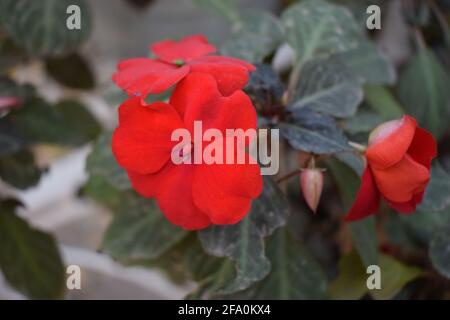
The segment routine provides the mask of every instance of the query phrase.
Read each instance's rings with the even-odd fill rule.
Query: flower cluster
[[[122,61],[113,77],[116,84],[126,91],[131,97],[119,107],[119,124],[113,135],[112,149],[117,161],[127,172],[134,189],[145,197],[155,198],[163,212],[169,221],[186,229],[192,230],[204,228],[211,224],[233,224],[241,220],[249,211],[252,200],[259,196],[262,190],[262,181],[259,166],[253,163],[237,164],[220,163],[206,164],[188,163],[174,164],[170,156],[175,149],[181,157],[190,156],[194,149],[190,143],[179,148],[175,148],[179,143],[172,141],[172,133],[177,129],[183,128],[194,134],[194,122],[202,120],[202,130],[216,129],[221,132],[224,140],[235,139],[226,135],[226,129],[256,129],[257,122],[256,111],[250,99],[242,90],[248,80],[249,72],[255,70],[252,65],[244,61],[230,57],[210,55],[217,50],[201,35],[187,37],[179,41],[166,40],[152,45],[151,49],[156,58],[138,58]],[[168,103],[163,102],[145,103],[144,98],[149,94],[160,93],[176,85]],[[212,142],[200,141],[204,146]]]

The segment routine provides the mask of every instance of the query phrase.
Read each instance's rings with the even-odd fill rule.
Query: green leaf
[[[88,181],[83,187],[81,191],[81,195],[89,197],[107,207],[111,209],[117,208],[120,204],[123,196],[122,191],[116,188],[109,183],[105,176],[99,175],[95,175],[91,173]]]
[[[294,50],[296,54],[297,65],[301,65],[313,59],[320,58],[326,58],[334,54],[351,50],[356,48],[361,37],[361,33],[358,25],[350,11],[344,7],[333,5],[321,0],[307,0],[291,6],[282,14],[282,22],[284,26],[287,41]]]
[[[256,70],[250,73],[250,79],[244,91],[250,96],[257,110],[265,111],[278,106],[281,106],[281,102],[284,91],[284,87],[279,76],[269,65],[263,64],[256,64]]]
[[[366,270],[358,256],[355,252],[342,256],[339,265],[339,275],[331,284],[329,289],[331,297],[335,299],[353,300],[362,298],[366,293],[370,293],[374,298],[384,300],[394,298],[406,284],[413,280],[422,274],[421,270],[417,268],[408,266],[386,255],[381,255],[379,265],[381,273],[381,289],[368,290],[367,285],[367,280],[370,274],[366,273]]]
[[[377,111],[378,113],[384,121],[401,118],[405,112],[400,105],[395,99],[389,90],[382,86],[376,85],[367,85],[364,89],[365,98],[367,102],[373,110]]]
[[[340,64],[335,63],[329,60],[315,60],[308,63],[303,67],[299,83],[295,92],[292,105],[287,109],[294,113],[305,107],[315,111],[331,115],[340,118],[348,117],[354,114],[363,97],[362,89],[357,79]]]
[[[359,110],[356,115],[346,120],[344,126],[345,131],[351,134],[367,133],[371,131],[376,127],[383,122],[382,118],[375,112],[371,110]]]
[[[430,244],[429,254],[434,267],[441,274],[446,277],[450,279],[450,224],[448,223],[437,232],[436,232]]]
[[[272,269],[268,276],[247,290],[236,295],[238,298],[262,300],[267,299],[299,300],[320,299],[326,298],[327,280],[323,271],[320,266],[307,250],[293,239],[286,227],[277,230],[268,242],[267,251],[267,255],[271,263]]]
[[[285,220],[289,210],[287,201],[282,193],[274,182],[269,178],[265,176],[264,183],[264,188],[263,192],[259,198],[253,201],[250,213],[238,224],[226,226],[213,226],[199,232],[199,237],[206,252],[209,254],[220,257],[228,257],[236,262],[236,277],[225,284],[217,294],[229,294],[243,290],[247,288],[255,282],[260,280],[266,276],[270,270],[270,263],[265,255],[264,242],[264,238],[268,236],[277,228],[285,224]]]
[[[229,0],[225,1],[221,0],[193,0],[199,5],[208,8],[217,13],[223,16],[233,23],[240,21],[240,15],[236,0]]]
[[[368,41],[361,41],[356,48],[333,55],[331,59],[339,62],[346,66],[351,73],[360,79],[361,82],[369,84],[393,84],[396,79],[395,67],[390,63],[384,55],[372,42],[367,40]]]
[[[267,12],[259,11],[251,11],[243,14],[242,19],[235,25],[235,29],[232,33],[229,38],[221,47],[221,54],[243,59],[253,63],[260,62],[277,48],[283,42],[283,35],[282,28],[277,18]]]
[[[282,122],[279,125],[281,135],[288,140],[290,144],[294,149],[319,154],[330,154],[339,152],[350,151],[351,149],[346,138],[340,129],[337,128],[336,123],[332,117],[315,112],[308,108],[300,108],[293,116],[293,123]]]
[[[351,222],[350,225],[353,241],[358,253],[366,266],[378,263],[378,247],[376,231],[375,218],[373,217],[368,217],[363,220],[355,222]],[[327,162],[327,166],[333,176],[336,183],[342,199],[344,212],[347,212],[351,207],[355,198],[360,185],[360,179],[353,169],[341,162],[334,159],[329,159]]]
[[[13,186],[19,189],[26,189],[33,186],[37,185],[40,179],[42,172],[36,165],[34,159],[33,154],[29,151],[25,149],[13,154],[1,157],[0,158],[0,175],[1,179]]]
[[[108,228],[104,236],[102,245],[103,251],[115,259],[127,264],[136,263],[146,260],[156,259],[187,235],[186,231],[170,223],[161,212],[154,201],[142,198],[135,193],[130,191],[123,195],[119,205],[114,210],[115,214],[114,219]]]
[[[20,109],[11,113],[9,117],[11,121],[24,136],[30,141],[36,143],[50,143],[71,146],[77,146],[85,143],[95,138],[100,131],[100,126],[90,113],[86,110],[84,106],[75,101],[67,100],[61,102],[54,106],[39,98],[34,98],[27,103]]]
[[[53,238],[48,234],[30,227],[25,220],[14,214],[16,208],[19,204],[13,200],[0,201],[0,267],[6,280],[16,289],[31,298],[36,299],[47,299],[62,298],[65,284],[65,280],[64,267],[55,242]]]
[[[112,141],[112,132],[105,132],[100,135],[87,159],[86,166],[88,172],[92,175],[97,175],[102,177],[108,181],[111,185],[120,190],[126,190],[132,188],[128,177],[124,169],[119,166],[112,153],[111,145]]]
[[[50,76],[51,76],[58,82],[64,86],[76,89],[90,89],[94,88],[95,84],[94,76],[88,64],[83,57],[76,53],[72,53],[72,54],[50,58],[46,60],[46,69]]]
[[[18,151],[23,147],[25,143],[23,139],[17,131],[15,127],[8,121],[6,119],[0,118],[0,156],[8,155],[14,153]]]
[[[431,175],[429,184],[425,192],[424,200],[423,200],[422,204],[418,206],[418,210],[431,212],[436,211],[441,211],[446,209],[450,207],[450,175],[443,168],[438,162],[435,162],[431,168]]]
[[[89,8],[83,0],[1,0],[0,3],[0,24],[17,44],[22,47],[31,54],[45,55],[61,53],[73,50],[83,42],[89,34],[90,30],[90,17]],[[70,16],[65,12],[70,5],[79,5],[81,13],[81,29],[69,30],[66,25],[66,19]]]
[[[373,265],[378,263],[379,258],[377,237],[376,230],[376,223],[375,218],[372,216],[364,219],[360,221],[351,222],[350,227],[354,244],[365,266]]]
[[[401,73],[398,89],[398,93],[399,97],[407,111],[418,120],[419,124],[430,131],[438,138],[444,133],[448,126],[448,119],[450,116],[450,91],[448,90],[449,76],[443,65],[438,61],[430,49],[421,49],[413,59],[409,63],[405,70]]]

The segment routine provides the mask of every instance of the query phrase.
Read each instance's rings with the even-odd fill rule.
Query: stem
[[[280,178],[276,181],[278,184],[295,176],[301,173],[301,170],[299,169],[296,170]]]
[[[353,148],[357,150],[358,152],[363,153],[367,150],[367,146],[360,144],[355,142],[349,141],[349,145]]]
[[[415,27],[413,28],[416,41],[420,49],[425,49],[427,46],[422,32],[419,28]]]

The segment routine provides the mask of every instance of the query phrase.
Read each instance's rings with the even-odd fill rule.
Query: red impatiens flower
[[[401,213],[409,213],[415,210],[417,204],[421,202],[430,177],[430,167],[432,159],[437,155],[436,141],[430,133],[418,127],[415,119],[405,115],[402,119],[390,121],[382,124],[373,131],[369,138],[369,146],[366,151],[367,167],[362,177],[362,183],[356,199],[345,219],[349,221],[357,220],[378,212],[381,196],[385,199],[391,207]]]
[[[192,73],[179,83],[171,96],[170,103],[156,102],[148,105],[139,97],[130,98],[122,104],[119,110],[119,126],[114,132],[112,146],[114,155],[121,166],[126,169],[134,188],[143,196],[156,198],[161,210],[170,222],[190,230],[204,228],[211,224],[233,224],[241,220],[249,211],[252,199],[256,198],[262,191],[262,180],[259,166],[255,164],[174,164],[171,159],[171,154],[179,141],[171,141],[172,132],[176,129],[185,128],[194,136],[193,121],[202,121],[203,131],[212,128],[219,129],[225,139],[230,139],[226,135],[226,129],[256,129],[257,118],[255,110],[249,98],[243,91],[239,90],[225,98],[220,92],[216,80],[210,75],[202,73]],[[192,152],[191,145],[182,146],[183,157]],[[167,58],[174,58],[167,50]]]
[[[155,94],[163,92],[178,82],[191,72],[198,72],[207,73],[214,77],[217,82],[219,91],[225,96],[231,95],[234,91],[242,89],[246,84],[248,80],[248,72],[256,70],[254,66],[242,60],[230,57],[223,56],[207,55],[216,51],[215,47],[208,43],[205,37],[200,35],[196,35],[186,37],[178,41],[167,40],[153,44],[151,47],[152,52],[156,55],[157,59],[143,58],[136,58],[122,61],[118,66],[118,71],[113,75],[113,79],[119,87],[123,89],[131,96],[139,96],[144,98],[149,94]]]

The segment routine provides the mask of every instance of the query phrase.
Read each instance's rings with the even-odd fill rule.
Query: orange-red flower
[[[177,83],[191,72],[196,72],[207,73],[214,77],[217,82],[219,91],[225,96],[231,95],[234,91],[242,89],[247,84],[249,71],[255,70],[254,66],[242,60],[232,57],[208,55],[216,51],[215,47],[208,43],[206,38],[201,35],[194,35],[183,38],[179,41],[168,40],[156,43],[150,46],[157,59],[143,58],[135,58],[122,61],[118,65],[118,71],[113,75],[113,79],[119,87],[123,89],[131,96],[139,96],[144,98],[149,94],[155,94],[163,92]]]
[[[366,151],[367,165],[362,177],[362,183],[356,199],[345,219],[349,221],[358,220],[378,212],[381,196],[385,199],[393,209],[401,213],[411,213],[422,200],[425,190],[430,178],[430,167],[432,159],[437,155],[436,141],[430,133],[418,127],[415,119],[405,115],[402,119],[390,121],[382,124],[373,131],[369,138],[369,145]]]
[[[113,152],[119,164],[126,169],[135,190],[145,197],[156,198],[161,210],[172,223],[191,230],[204,228],[211,224],[233,224],[238,222],[249,212],[252,200],[262,192],[262,181],[259,165],[250,163],[240,164],[184,164],[176,164],[172,162],[171,155],[178,143],[170,138],[175,129],[185,128],[194,136],[194,121],[202,121],[203,130],[218,129],[227,140],[226,129],[256,129],[257,120],[256,113],[250,99],[243,91],[239,90],[225,98],[219,91],[216,81],[212,76],[202,73],[192,73],[177,85],[170,99],[170,103],[156,102],[148,105],[139,97],[130,98],[122,104],[119,110],[119,126],[114,132],[112,144]],[[193,151],[190,143],[180,148],[183,158]],[[202,142],[207,145],[212,142]]]

